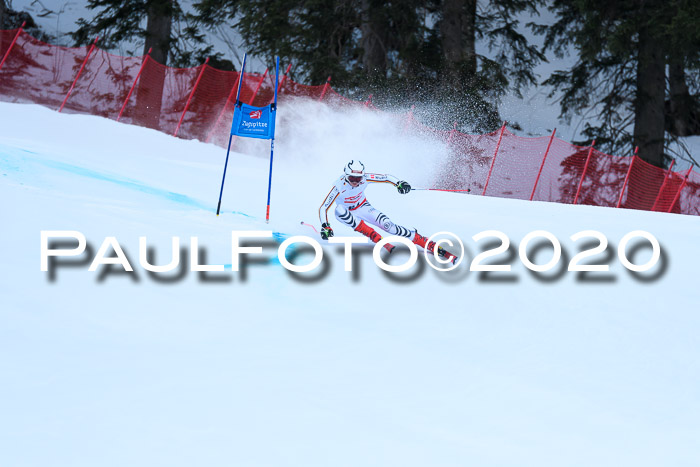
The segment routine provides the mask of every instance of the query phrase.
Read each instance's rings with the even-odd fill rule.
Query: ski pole
[[[307,226],[311,228],[318,234],[318,232],[316,228],[311,224],[306,223],[303,221],[301,221],[301,225],[303,225]]]
[[[424,188],[411,188],[411,191],[433,191],[454,192],[464,192],[468,193],[472,190],[468,188],[463,190],[449,189],[444,189]]]

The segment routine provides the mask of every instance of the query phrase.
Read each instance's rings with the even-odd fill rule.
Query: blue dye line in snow
[[[243,216],[252,219],[259,219],[258,217],[250,215],[246,213],[239,211],[230,211],[230,213]]]
[[[182,194],[156,188],[128,178],[106,174],[70,164],[39,158],[40,154],[28,150],[2,146],[0,152],[1,156],[13,156],[26,163],[38,163],[47,167],[67,172],[75,175],[116,184],[123,187],[136,190],[151,195],[161,197],[180,204],[203,210],[210,211],[212,207],[188,196]],[[0,157],[0,169],[17,172],[20,170],[19,166],[11,164],[9,157]],[[272,232],[273,239],[281,243],[290,236],[279,232]],[[232,214],[256,220],[262,219],[240,211],[228,211]],[[10,153],[18,150],[35,157]],[[269,261],[273,264],[280,264],[276,257]]]
[[[277,266],[281,266],[281,264],[278,258],[277,257],[273,257],[268,260],[268,264],[274,265]],[[232,264],[224,264],[224,270],[229,271],[233,270],[232,269]]]
[[[211,207],[197,200],[185,195],[178,193],[153,187],[131,179],[114,175],[108,175],[103,173],[66,163],[33,157],[19,156],[23,161],[38,163],[47,167],[67,172],[76,175],[101,181],[105,181],[111,183],[147,194],[164,198],[177,203],[204,210],[211,210]],[[24,152],[36,156],[39,154],[33,152],[21,149]]]
[[[5,156],[10,156],[10,152],[18,151],[34,156],[29,158],[25,155],[11,154],[25,162],[32,162],[41,164],[47,167],[67,172],[76,175],[101,181],[112,183],[127,188],[139,191],[143,193],[164,198],[177,203],[189,206],[193,208],[209,211],[213,210],[212,206],[190,197],[182,194],[166,190],[156,188],[131,179],[114,175],[110,175],[70,164],[40,158],[41,154],[23,149],[2,146],[0,153]],[[20,167],[10,164],[9,158],[3,158],[0,158],[0,169],[18,172]],[[230,211],[230,213],[252,219],[260,220],[260,218],[240,211]],[[277,233],[283,240],[287,237]]]
[[[289,235],[278,232],[273,232],[272,235],[273,239],[280,243],[289,238]],[[268,263],[274,265],[281,266],[281,261],[280,263],[278,256],[273,257],[269,258]],[[295,250],[295,245],[290,245],[286,250],[288,255]],[[225,264],[224,267],[225,270],[231,270],[232,266],[231,264]],[[254,217],[243,213],[244,216],[249,217]]]
[[[281,243],[285,241],[288,237],[289,239],[289,235],[284,234],[277,232],[273,232],[273,234],[272,235],[275,240]]]

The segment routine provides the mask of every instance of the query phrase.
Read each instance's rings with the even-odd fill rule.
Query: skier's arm
[[[389,183],[396,186],[400,180],[392,175],[388,174],[367,173],[365,179],[367,182],[378,183]]]
[[[388,174],[381,174],[368,173],[366,176],[366,181],[376,183],[389,183],[396,187],[401,194],[405,194],[410,191],[411,187],[406,181],[400,180],[392,175]]]
[[[329,223],[327,213],[330,208],[337,197],[338,197],[339,193],[337,186],[333,186],[333,187],[330,191],[322,204],[319,209],[319,219],[321,223]]]

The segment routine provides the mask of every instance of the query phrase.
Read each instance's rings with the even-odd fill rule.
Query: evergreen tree
[[[209,27],[229,25],[244,39],[248,53],[262,58],[271,64],[275,55],[296,62],[291,74],[314,83],[323,83],[329,74],[333,76],[334,82],[346,82],[349,71],[345,64],[358,58],[355,45],[356,39],[353,35],[359,23],[359,11],[351,0],[330,1],[326,0],[250,0],[246,1],[230,0],[201,0],[194,4],[199,22]]]
[[[222,54],[213,54],[213,46],[206,44],[204,38],[191,23],[191,18],[182,10],[179,0],[88,0],[87,9],[98,11],[91,20],[81,18],[77,21],[78,29],[70,34],[77,45],[89,44],[96,36],[100,36],[98,44],[101,48],[109,50],[125,44],[143,42],[143,55],[152,49],[151,58],[161,64],[179,67],[188,67],[200,65],[208,56],[213,66],[224,69],[233,69],[232,63],[223,59]],[[137,55],[139,51],[131,49],[129,53]]]
[[[454,120],[458,120],[462,128],[469,131],[493,130],[501,124],[495,104],[508,89],[519,91],[523,85],[534,84],[533,67],[545,57],[519,33],[516,15],[526,11],[535,12],[542,0],[490,0],[478,5],[476,0],[406,0],[401,2],[372,0],[351,1],[311,0],[201,0],[195,5],[198,21],[211,27],[229,24],[242,35],[249,52],[270,61],[275,54],[294,62],[294,74],[306,82],[321,83],[331,74],[334,86],[349,95],[364,98],[370,93],[377,105],[408,105],[418,103],[441,107],[440,117],[431,121],[432,125],[451,127]],[[497,57],[490,59],[476,53],[476,40],[485,40]]]
[[[562,116],[568,120],[575,115],[585,114],[601,122],[597,124],[586,122],[583,132],[587,139],[579,144],[589,144],[591,139],[596,139],[598,148],[611,153],[630,153],[634,146],[639,147],[639,156],[658,167],[665,166],[669,158],[665,153],[671,136],[665,132],[668,108],[676,118],[675,127],[682,126],[678,121],[689,122],[698,102],[685,87],[684,69],[691,63],[697,63],[699,48],[698,31],[700,7],[697,2],[686,0],[623,0],[615,2],[600,0],[553,0],[552,7],[559,17],[553,26],[539,28],[538,32],[545,34],[545,50],[552,50],[559,56],[564,56],[568,47],[574,47],[578,55],[578,61],[570,70],[558,70],[543,83],[553,86],[552,95],[560,91]],[[671,103],[667,105],[666,66],[670,62]]]
[[[476,131],[493,130],[500,126],[500,120],[496,108],[500,98],[510,90],[518,95],[525,86],[536,84],[533,68],[546,58],[520,31],[519,15],[525,13],[538,14],[538,8],[543,3],[539,0],[492,0],[481,2],[474,0],[440,0],[436,2],[440,42],[441,60],[437,68],[439,92],[445,93],[445,100],[471,109],[473,125],[467,130]],[[492,58],[476,52],[477,41],[485,41],[491,54],[496,55]]]
[[[386,17],[383,7],[386,3],[374,0],[362,0],[360,21],[362,58],[361,62],[366,74],[371,78],[385,76],[389,67],[388,58],[386,53],[389,39],[389,22]]]
[[[679,1],[677,5],[678,10],[665,29],[670,51],[668,55],[668,71],[669,95],[666,104],[666,129],[672,136],[681,136],[700,135],[700,83],[697,78],[700,71],[700,18],[700,3],[691,1]]]
[[[88,0],[88,9],[97,10],[97,14],[89,21],[82,18],[77,21],[78,29],[71,34],[77,45],[90,43],[96,35],[100,36],[98,44],[102,49],[111,49],[125,43],[143,41],[143,55],[151,51],[149,58],[163,65],[179,67],[190,67],[199,65],[211,54],[212,46],[204,44],[204,37],[191,25],[188,17],[183,11],[178,0]],[[166,69],[162,67],[148,67],[137,88],[135,108],[140,112],[137,118],[140,124],[156,129],[160,128],[160,118]],[[231,62],[225,61],[217,53],[211,61],[212,66],[227,69],[233,69]]]
[[[11,8],[11,3],[6,0],[0,0],[0,30],[6,30],[19,28],[25,22],[24,31],[36,38],[44,42],[51,43],[55,38],[42,30],[37,24],[32,16],[27,11],[16,11]],[[49,10],[48,9],[49,13],[54,13]]]

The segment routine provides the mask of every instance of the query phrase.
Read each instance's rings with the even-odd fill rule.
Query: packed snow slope
[[[324,246],[324,264],[315,272],[291,274],[276,261],[276,242],[250,258],[242,272],[231,272],[231,231],[272,230],[277,241],[295,235],[318,236],[301,221],[318,226],[318,207],[348,159],[360,158],[371,172],[390,173],[425,188],[438,176],[445,151],[439,143],[404,136],[387,115],[336,112],[322,106],[301,103],[281,109],[273,175],[271,223],[264,223],[269,147],[265,141],[235,143],[229,165],[221,216],[215,215],[225,154],[224,149],[90,116],[60,114],[38,106],[0,103],[0,268],[0,372],[0,466],[466,466],[700,466],[700,391],[698,266],[699,217],[520,201],[429,191],[399,195],[391,185],[370,185],[367,198],[396,222],[429,235],[442,230],[456,233],[468,249],[463,263],[451,273],[436,272],[421,261],[407,273],[386,274],[375,265],[368,248],[360,249],[353,272],[344,272],[342,247]],[[534,229],[552,232],[562,244],[563,258],[552,271],[536,274],[526,269],[516,252],[521,239]],[[661,242],[661,262],[648,272],[632,274],[621,265],[616,248],[625,233],[645,229]],[[89,252],[75,258],[59,258],[49,273],[40,271],[40,231],[77,230],[86,236]],[[581,275],[561,269],[583,246],[568,237],[581,230],[600,230],[610,241],[609,251],[583,261],[610,265],[610,272]],[[496,229],[509,236],[513,250],[484,261],[512,265],[512,272],[470,273],[469,264],[490,240],[473,241],[473,234]],[[168,273],[148,273],[139,263],[139,239],[146,235],[154,264],[167,264],[172,256],[171,238],[180,237],[185,267]],[[127,274],[118,264],[87,270],[106,236],[115,237],[135,271]],[[226,266],[225,271],[201,273],[189,271],[190,237],[198,237],[199,263]],[[651,248],[628,246],[630,261],[643,265],[651,256]],[[552,256],[552,248],[530,246],[531,261],[544,265]],[[301,248],[295,262],[306,265],[313,257]],[[405,250],[386,259],[398,265],[409,257]],[[355,235],[333,219],[336,235]]]

